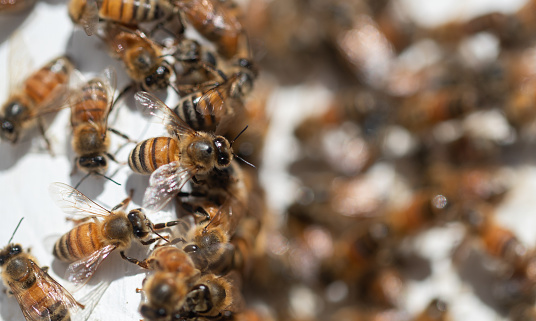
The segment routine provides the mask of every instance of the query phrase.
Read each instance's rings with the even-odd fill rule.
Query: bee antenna
[[[233,144],[241,135],[249,126],[250,125],[246,125],[244,129],[230,142],[230,143],[231,148]]]
[[[119,186],[121,186],[121,184],[115,181],[109,177],[108,177],[103,174],[97,172],[94,174],[96,174],[105,178]]]
[[[78,189],[78,188],[80,185],[91,173],[87,173],[76,185],[74,188],[74,189]]]
[[[254,168],[256,168],[256,166],[247,161],[241,157],[233,153],[233,156],[238,159],[250,166]]]
[[[24,218],[23,216],[19,221],[12,235],[7,244],[10,244],[12,240],[20,225]]]
[[[165,241],[165,242],[170,243],[170,241],[165,238],[155,231],[152,225],[153,224],[148,224],[149,227],[153,233],[157,235],[157,236]]]

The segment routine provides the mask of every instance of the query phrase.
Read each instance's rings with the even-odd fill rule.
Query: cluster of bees
[[[60,109],[71,109],[73,171],[86,173],[75,186],[52,182],[48,192],[75,226],[56,241],[52,251],[57,260],[67,263],[66,280],[79,286],[86,284],[113,251],[148,274],[137,290],[142,296],[138,311],[144,320],[393,320],[452,321],[448,297],[436,297],[419,313],[409,313],[403,306],[406,280],[413,278],[425,260],[407,245],[434,227],[458,226],[465,235],[450,258],[463,279],[470,251],[486,262],[477,273],[492,275],[492,308],[513,320],[535,320],[535,253],[495,217],[495,212],[514,184],[506,169],[513,162],[509,153],[533,144],[536,115],[534,108],[533,26],[536,19],[533,0],[514,13],[491,13],[426,29],[401,14],[398,1],[356,0],[348,1],[252,0],[242,7],[229,0],[69,0],[68,13],[75,26],[90,36],[100,39],[112,58],[119,60],[132,83],[116,94],[117,71],[108,67],[88,81],[76,69],[76,62],[63,55],[28,76],[1,107],[1,139],[15,144],[30,126],[38,128],[51,154],[55,145],[47,137],[44,119]],[[296,197],[280,217],[272,216],[259,180],[268,121],[265,111],[266,95],[259,93],[259,72],[272,75],[275,83],[283,85],[317,82],[332,93],[329,103],[304,117],[292,133],[299,151],[288,171],[298,183]],[[10,242],[0,253],[0,267],[7,292],[15,296],[27,320],[88,320],[107,286],[106,281],[79,301],[51,277],[21,245]],[[110,160],[149,180],[141,208],[125,211],[134,193],[110,210],[81,193],[91,176],[118,184],[108,170]],[[109,114],[133,98],[140,114],[164,126],[168,134],[137,141],[108,124]],[[127,161],[116,160],[109,133],[117,134],[131,150]],[[173,203],[177,218],[157,224],[148,219]],[[24,11],[33,1],[0,2],[0,12]],[[496,46],[482,56],[470,45],[483,39]],[[149,249],[144,258],[131,255],[135,242]],[[170,108],[160,97],[170,91],[179,102]]]

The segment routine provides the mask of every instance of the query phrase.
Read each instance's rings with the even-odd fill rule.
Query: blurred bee
[[[74,23],[83,27],[88,37],[95,33],[99,18],[104,20],[113,21],[125,25],[133,26],[134,27],[140,23],[147,22],[156,21],[164,18],[170,14],[172,9],[167,1],[151,0],[138,1],[128,0],[70,0],[68,7],[69,16]]]
[[[134,96],[140,109],[149,114],[158,117],[166,126],[175,143],[165,148],[157,150],[156,142],[161,139],[150,139],[139,143],[129,155],[129,164],[132,170],[141,174],[148,174],[152,172],[150,180],[150,185],[147,189],[144,198],[144,208],[153,211],[157,211],[167,204],[169,200],[178,194],[187,182],[198,174],[207,174],[214,170],[219,170],[229,167],[234,156],[230,142],[225,137],[206,132],[195,131],[160,100],[147,92],[139,92]],[[174,154],[173,161],[158,167],[157,154],[159,159],[171,160],[170,151],[175,151],[179,154]],[[150,150],[146,148],[149,143],[153,146]]]
[[[182,98],[174,109],[174,112],[191,127],[195,130],[210,131],[216,131],[216,128],[225,121],[243,111],[244,98],[252,91],[255,80],[258,74],[256,67],[251,62],[246,59],[239,59],[238,64],[240,68],[238,72],[234,73],[231,77],[227,78],[223,73],[219,73],[223,81],[205,90],[197,91]]]
[[[109,211],[94,202],[74,188],[62,183],[52,183],[49,188],[49,193],[57,205],[68,214],[86,216],[79,220],[74,220],[77,225],[69,232],[63,235],[55,244],[53,253],[56,258],[64,262],[70,263],[68,270],[68,279],[75,283],[86,283],[105,258],[114,250],[119,250],[124,257],[124,250],[129,248],[133,239],[137,240],[145,246],[152,243],[162,237],[154,230],[176,225],[176,221],[158,224],[151,223],[140,209],[131,210],[127,215],[123,210],[130,201],[130,197],[125,200]],[[147,239],[151,232],[157,234],[158,238]],[[95,222],[83,222],[92,218]]]
[[[223,312],[233,303],[232,288],[233,290],[231,283],[223,277],[218,277],[213,274],[205,274],[198,279],[193,287],[189,290],[182,308],[178,312],[182,319],[180,320],[198,320],[198,318],[209,318],[221,317]]]
[[[19,12],[24,10],[34,5],[36,1],[37,0],[1,0],[0,3],[0,14],[11,13]]]
[[[116,23],[108,22],[102,24],[102,28],[99,29],[99,36],[109,48],[112,56],[122,61],[130,78],[144,90],[151,91],[166,89],[170,82],[173,67],[165,60],[162,51],[162,47],[150,39],[140,29],[132,29]]]
[[[16,228],[6,247],[0,251],[0,267],[2,267],[2,279],[9,292],[14,295],[27,321],[42,321],[51,320],[66,321],[71,320],[71,314],[85,307],[76,301],[71,294],[47,274],[47,268],[43,268],[39,267],[36,260],[28,253],[23,252],[21,245],[10,243],[17,229]]]
[[[201,84],[212,81],[216,78],[222,78],[221,74],[216,69],[220,63],[220,58],[221,59],[217,53],[193,39],[184,38],[179,40],[174,44],[170,46],[175,48],[172,56],[181,67],[181,71],[177,73],[176,82],[177,91],[182,94],[185,93],[191,92],[192,85],[198,86]]]
[[[74,68],[72,62],[66,57],[60,57],[53,60],[29,76],[23,83],[20,89],[12,92],[7,101],[3,105],[1,109],[0,124],[1,124],[0,137],[14,143],[18,140],[22,130],[33,125],[36,121],[50,151],[50,144],[44,133],[44,127],[40,116],[58,109],[58,103],[67,91],[70,74]]]
[[[77,155],[73,169],[73,174],[78,168],[87,173],[86,177],[91,174],[95,174],[103,176],[107,169],[108,165],[107,158],[115,161],[114,156],[107,151],[110,144],[110,139],[106,132],[111,131],[116,133],[128,139],[129,138],[112,129],[108,128],[107,121],[113,105],[116,82],[116,75],[114,69],[108,68],[103,71],[101,76],[92,79],[80,85],[73,85],[72,93],[70,98],[71,110],[71,123],[73,130],[72,146],[74,151]],[[86,178],[84,177],[75,188]]]
[[[475,110],[478,105],[478,97],[476,91],[466,86],[458,86],[460,87],[445,88],[434,90],[425,91],[404,100],[398,114],[399,120],[402,125],[413,131],[421,131],[429,128],[443,121],[460,117],[471,111]]]
[[[189,23],[202,35],[207,39],[215,43],[218,51],[224,58],[228,59],[233,57],[238,53],[245,49],[241,46],[245,46],[246,40],[242,26],[238,19],[237,8],[231,1],[199,0],[174,0],[170,2],[179,9]]]
[[[452,320],[448,311],[448,307],[447,303],[442,300],[438,299],[433,299],[425,309],[413,320],[418,321],[447,321]]]

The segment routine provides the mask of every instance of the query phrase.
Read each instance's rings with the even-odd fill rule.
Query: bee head
[[[213,142],[216,149],[216,168],[221,169],[228,167],[232,161],[233,155],[231,146],[228,140],[221,136],[217,136]]]
[[[2,117],[0,120],[1,128],[0,133],[0,137],[9,141],[14,144],[18,139],[18,132],[13,122]]]
[[[161,65],[151,74],[144,79],[144,86],[151,91],[161,89],[165,89],[169,84],[169,80],[171,73],[170,69],[166,65]]]
[[[132,226],[134,235],[138,238],[142,239],[146,237],[150,232],[149,223],[141,208],[137,209],[131,210],[127,216]]]
[[[21,253],[22,253],[22,248],[20,244],[10,244],[0,252],[0,266],[4,265],[9,259]]]
[[[77,165],[82,169],[88,172],[94,172],[102,174],[106,171],[108,165],[107,162],[107,156],[99,154],[97,155],[87,156],[83,156],[79,157],[77,161]]]

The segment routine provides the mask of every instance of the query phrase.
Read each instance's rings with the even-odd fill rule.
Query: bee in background
[[[174,111],[178,116],[195,130],[210,131],[214,131],[223,123],[243,112],[244,112],[244,100],[246,96],[250,94],[253,89],[254,82],[258,75],[257,67],[246,59],[238,59],[237,63],[238,71],[228,77],[222,72],[218,73],[223,81],[204,90],[194,92],[186,96],[182,97]]]
[[[221,62],[221,58],[213,50],[193,39],[184,38],[177,41],[169,47],[174,48],[174,52],[171,54],[180,67],[180,71],[176,74],[176,89],[181,95],[191,93],[193,84],[196,87],[204,83],[211,82],[222,77],[220,73],[217,69]]]
[[[165,60],[162,51],[163,48],[148,37],[145,33],[138,29],[132,29],[113,22],[107,22],[102,24],[98,31],[99,36],[104,42],[108,46],[111,56],[122,61],[128,74],[135,84],[139,85],[144,90],[148,91],[165,90],[170,83],[170,77],[173,71],[173,66]]]
[[[1,108],[0,125],[1,123],[0,137],[13,143],[17,142],[23,130],[33,125],[37,122],[38,127],[42,134],[50,151],[50,144],[44,133],[44,127],[41,117],[58,109],[62,98],[67,92],[70,75],[74,67],[71,61],[66,57],[60,57],[51,61],[24,80],[19,90],[13,91]],[[10,68],[10,78],[14,77],[14,68]]]
[[[76,24],[82,26],[88,36],[93,35],[96,31],[99,18],[104,20],[111,21],[134,27],[140,23],[156,21],[162,19],[170,15],[172,10],[167,1],[149,0],[140,1],[126,0],[70,0],[68,6],[68,11],[70,19]]]
[[[170,2],[176,6],[190,24],[203,36],[210,41],[215,42],[218,52],[226,59],[230,59],[238,54],[242,54],[243,50],[247,49],[247,38],[238,17],[238,7],[232,5],[232,1],[198,0],[174,0]]]
[[[205,274],[198,279],[193,287],[189,290],[182,308],[178,311],[179,315],[187,320],[191,319],[196,320],[199,318],[214,318],[221,317],[224,311],[230,307],[233,302],[233,286],[225,277],[218,277],[213,274]]]
[[[174,158],[178,159],[157,168],[155,162],[151,162],[151,167],[147,166],[147,160],[156,158],[156,147],[154,143],[151,151],[147,150],[144,146],[150,142],[157,142],[153,139],[149,139],[138,144],[129,156],[129,165],[133,171],[143,174],[150,174],[153,167],[157,169],[151,173],[150,184],[147,189],[144,198],[144,208],[153,211],[158,211],[180,192],[183,186],[197,175],[207,174],[215,170],[221,170],[229,167],[234,156],[230,142],[224,137],[211,133],[193,130],[190,126],[177,116],[172,110],[156,97],[146,92],[139,92],[134,96],[139,107],[143,112],[158,117],[167,128],[168,132],[175,141],[177,154]],[[161,159],[168,159],[170,148],[164,149],[167,154]]]
[[[0,251],[0,266],[2,269],[1,277],[6,287],[9,288],[9,292],[14,295],[27,321],[44,321],[51,320],[66,321],[71,320],[71,315],[84,308],[84,306],[76,301],[71,294],[47,274],[47,268],[40,268],[36,260],[28,253],[23,252],[21,245],[10,243],[22,220],[22,218],[9,241],[7,246]]]
[[[109,128],[107,123],[109,115],[112,109],[116,84],[116,77],[115,70],[111,68],[106,68],[101,75],[86,82],[79,79],[79,84],[73,81],[70,99],[71,109],[71,123],[73,130],[72,146],[74,151],[77,155],[73,169],[72,175],[79,169],[87,173],[74,188],[77,188],[85,178],[92,174],[99,175],[107,178],[104,174],[108,167],[108,159],[115,161],[114,156],[108,152],[110,142],[110,138],[107,134],[108,131],[115,133],[128,140],[126,136],[113,129]]]
[[[69,281],[76,283],[86,283],[102,262],[112,251],[117,250],[121,252],[122,257],[124,257],[124,251],[130,247],[133,239],[137,240],[144,245],[151,244],[159,239],[163,239],[155,230],[175,225],[178,221],[156,224],[151,223],[140,209],[131,210],[127,215],[123,210],[130,201],[129,197],[109,211],[94,202],[74,188],[62,183],[52,183],[49,188],[49,192],[52,198],[61,209],[68,214],[85,216],[78,220],[73,220],[77,225],[69,232],[63,235],[55,244],[53,253],[56,258],[64,262],[70,263],[67,273]],[[152,233],[157,234],[157,238],[147,239]],[[95,222],[84,222],[92,218]]]
[[[440,299],[433,299],[428,305],[414,320],[417,321],[450,321],[451,319],[450,315],[448,311],[448,307],[447,303]]]
[[[9,14],[19,12],[31,7],[35,4],[36,0],[17,0],[13,1],[3,0],[1,1],[0,2],[0,15],[3,14]]]

